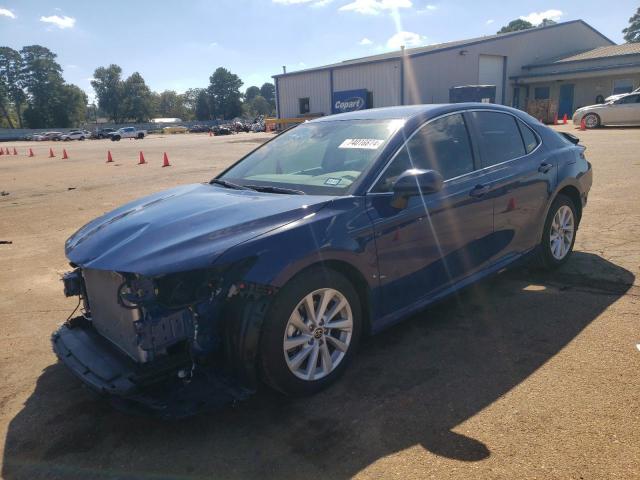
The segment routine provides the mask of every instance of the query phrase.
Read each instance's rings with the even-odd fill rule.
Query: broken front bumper
[[[116,407],[130,412],[144,412],[167,418],[178,418],[192,415],[200,411],[221,406],[237,400],[245,399],[251,391],[236,386],[228,379],[210,370],[200,367],[194,369],[188,381],[178,378],[177,372],[186,366],[190,371],[191,363],[184,357],[169,358],[144,364],[138,364],[118,351],[103,337],[95,331],[90,322],[79,317],[60,327],[52,336],[53,349],[57,356],[71,371],[75,375],[94,391],[109,398]]]

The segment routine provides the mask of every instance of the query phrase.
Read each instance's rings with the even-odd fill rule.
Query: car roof
[[[399,106],[376,108],[331,115],[318,118],[310,121],[314,122],[336,121],[343,120],[373,120],[402,119],[407,120],[416,117],[433,117],[455,111],[470,109],[495,109],[510,112],[519,111],[510,107],[506,107],[498,104],[488,103],[466,102],[467,103],[431,104],[419,105]]]

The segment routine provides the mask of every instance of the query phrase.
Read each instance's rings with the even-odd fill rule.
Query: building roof
[[[334,68],[347,67],[347,66],[378,62],[402,58],[403,55],[410,56],[418,56],[477,44],[520,35],[525,35],[547,29],[556,28],[576,23],[581,23],[595,32],[616,47],[614,42],[599,32],[582,20],[573,20],[565,22],[523,30],[479,37],[430,45],[403,50],[397,50],[381,54],[347,60],[318,67],[311,68],[275,75],[273,75],[274,78]]]
[[[573,61],[582,61],[626,55],[640,54],[640,43],[625,43],[627,44],[618,45],[604,46],[569,56],[556,60],[556,63],[561,63]]]

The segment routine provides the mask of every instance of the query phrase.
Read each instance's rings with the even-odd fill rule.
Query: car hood
[[[175,188],[134,201],[88,223],[68,239],[65,245],[65,252],[71,262],[81,267],[115,271],[137,273],[150,276],[208,267],[227,249],[317,211],[334,197],[327,196],[293,195],[263,193],[247,190],[233,190],[209,184],[194,184]]]
[[[577,112],[583,112],[592,110],[596,110],[608,107],[611,106],[607,103],[603,103],[605,104],[598,104],[586,106],[580,108],[575,111]]]

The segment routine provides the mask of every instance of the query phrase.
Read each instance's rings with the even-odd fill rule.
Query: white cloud
[[[333,0],[319,0],[310,5],[313,7],[323,7],[333,2]]]
[[[218,45],[218,43],[216,42],[211,42],[210,44],[209,42],[209,47],[212,48],[217,47]]]
[[[392,49],[399,49],[402,45],[408,48],[418,46],[424,44],[427,38],[417,33],[405,31],[400,31],[389,38],[386,44],[387,48]]]
[[[494,19],[490,19],[485,22],[486,25],[490,25],[493,24],[495,20]]]
[[[359,45],[371,45],[373,42],[369,39],[365,37],[358,42]]]
[[[386,10],[392,11],[402,8],[409,8],[413,6],[411,0],[354,0],[354,1],[339,8],[340,11],[352,11],[367,15],[377,15]]]
[[[0,16],[5,16],[9,18],[14,19],[16,18],[16,16],[11,10],[4,8],[0,8]]]
[[[553,9],[544,11],[540,12],[533,12],[528,15],[519,17],[520,19],[525,20],[533,24],[533,25],[537,25],[541,23],[543,19],[547,18],[556,21],[558,21],[563,14],[561,10]]]
[[[60,29],[73,28],[77,19],[64,15],[66,16],[51,15],[53,16],[41,16],[39,21],[46,23],[50,23],[60,28]]]

